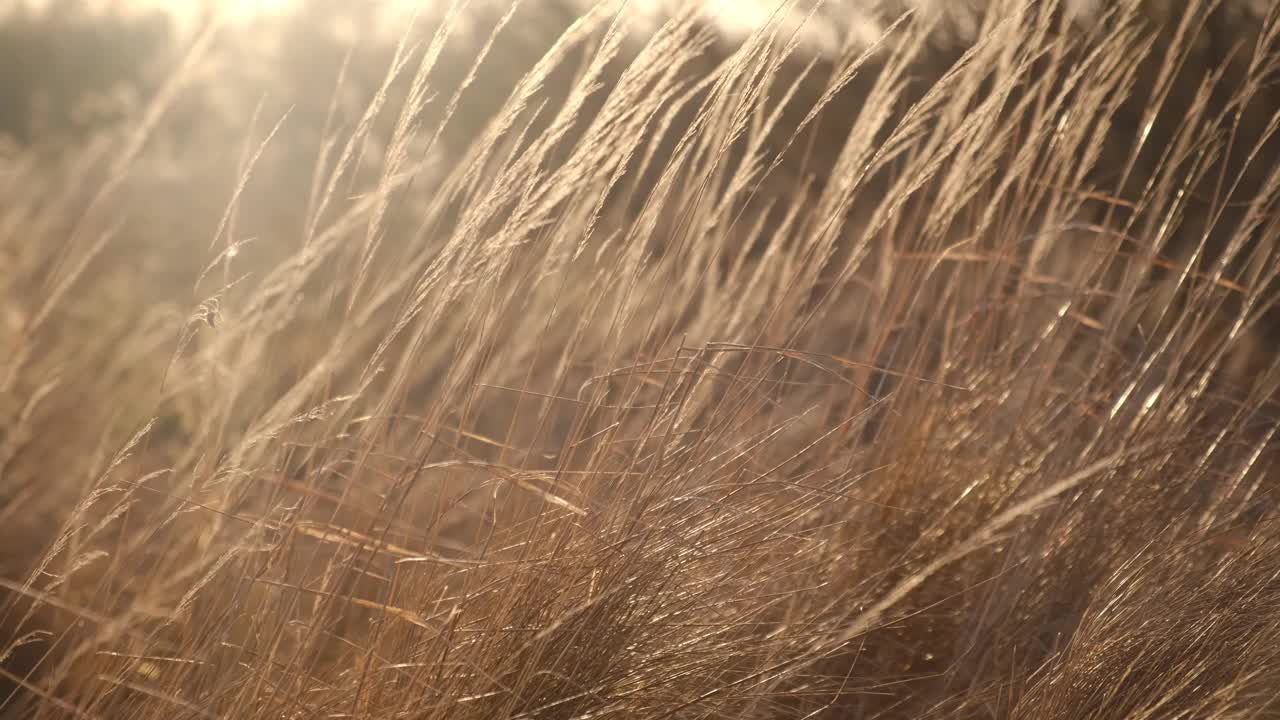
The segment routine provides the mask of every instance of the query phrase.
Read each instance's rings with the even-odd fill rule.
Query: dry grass
[[[0,716],[18,718],[1040,718],[1280,718],[1280,519],[1275,518],[1274,313],[1280,257],[1280,171],[1276,164],[1280,10],[1250,16],[1240,4],[1197,2],[1175,17],[1135,0],[1080,18],[1049,2],[991,0],[964,37],[960,20],[884,6],[880,39],[810,63],[785,22],[732,42],[714,35],[692,9],[638,37],[613,2],[582,13],[545,48],[516,43],[527,14],[425,18],[393,53],[381,88],[339,84],[331,105],[284,115],[263,104],[234,146],[183,99],[217,83],[220,36],[203,33],[131,124],[63,150],[10,148],[0,180]],[[488,67],[528,57],[509,96]],[[494,30],[487,40],[456,39],[462,19]],[[174,149],[174,117],[200,142]]]

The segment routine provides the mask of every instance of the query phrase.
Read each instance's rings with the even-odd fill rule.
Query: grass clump
[[[992,0],[961,16],[924,4],[879,7],[839,49],[818,54],[798,29],[810,8],[793,4],[745,36],[721,36],[700,6],[679,7],[650,28],[615,2],[559,14],[564,26],[528,36],[532,7],[450,9],[416,21],[393,46],[354,47],[322,94],[264,98],[233,132],[211,111],[232,94],[213,71],[240,47],[212,25],[185,39],[167,80],[129,122],[59,148],[15,144],[0,172],[0,344],[0,713],[23,718],[541,717],[1228,718],[1277,716],[1275,450],[1277,243],[1276,96],[1280,11],[1201,1],[1175,17],[1137,0],[1082,14],[1073,3]]]

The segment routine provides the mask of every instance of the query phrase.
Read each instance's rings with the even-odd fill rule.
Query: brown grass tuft
[[[1144,0],[1099,4],[994,0],[961,6],[886,2],[862,13],[849,41],[817,53],[796,17],[825,30],[830,17],[794,2],[749,35],[723,35],[698,5],[677,7],[651,28],[615,1],[553,15],[533,3],[423,13],[392,43],[321,44],[323,11],[264,24],[248,36],[216,23],[178,42],[168,79],[128,121],[75,140],[13,144],[0,170],[0,717],[20,718],[1008,718],[1280,718],[1275,492],[1280,169],[1277,158],[1280,9],[1198,0],[1176,15]],[[271,40],[313,34],[323,83]]]

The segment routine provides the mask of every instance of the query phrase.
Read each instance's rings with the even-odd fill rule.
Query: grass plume
[[[969,4],[877,3],[840,45],[816,51],[806,29],[826,27],[831,9],[793,1],[743,35],[722,34],[700,3],[679,4],[651,27],[619,1],[553,14],[536,3],[456,3],[408,22],[395,44],[346,47],[331,76],[283,97],[253,94],[258,110],[227,124],[215,112],[236,40],[216,23],[190,37],[152,100],[127,123],[55,145],[13,144],[0,175],[0,713],[4,718],[166,718],[1236,718],[1280,715],[1275,490],[1280,168],[1277,159],[1280,10],[1224,0],[1195,0],[1177,17],[1144,0],[1101,4],[995,0]]]

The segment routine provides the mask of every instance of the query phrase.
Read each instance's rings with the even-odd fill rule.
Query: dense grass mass
[[[1280,718],[1280,521],[1275,510],[1280,248],[1280,7],[1236,1],[1082,3],[1015,0],[939,4],[791,5],[746,34],[721,33],[699,4],[674,7],[654,25],[614,1],[582,8],[527,1],[426,12],[384,44],[345,2],[241,30],[210,22],[139,63],[145,100],[109,126],[42,138],[34,123],[2,148],[0,222],[0,716],[7,718],[888,718]],[[805,28],[831,30],[840,16],[843,41],[818,47]]]

